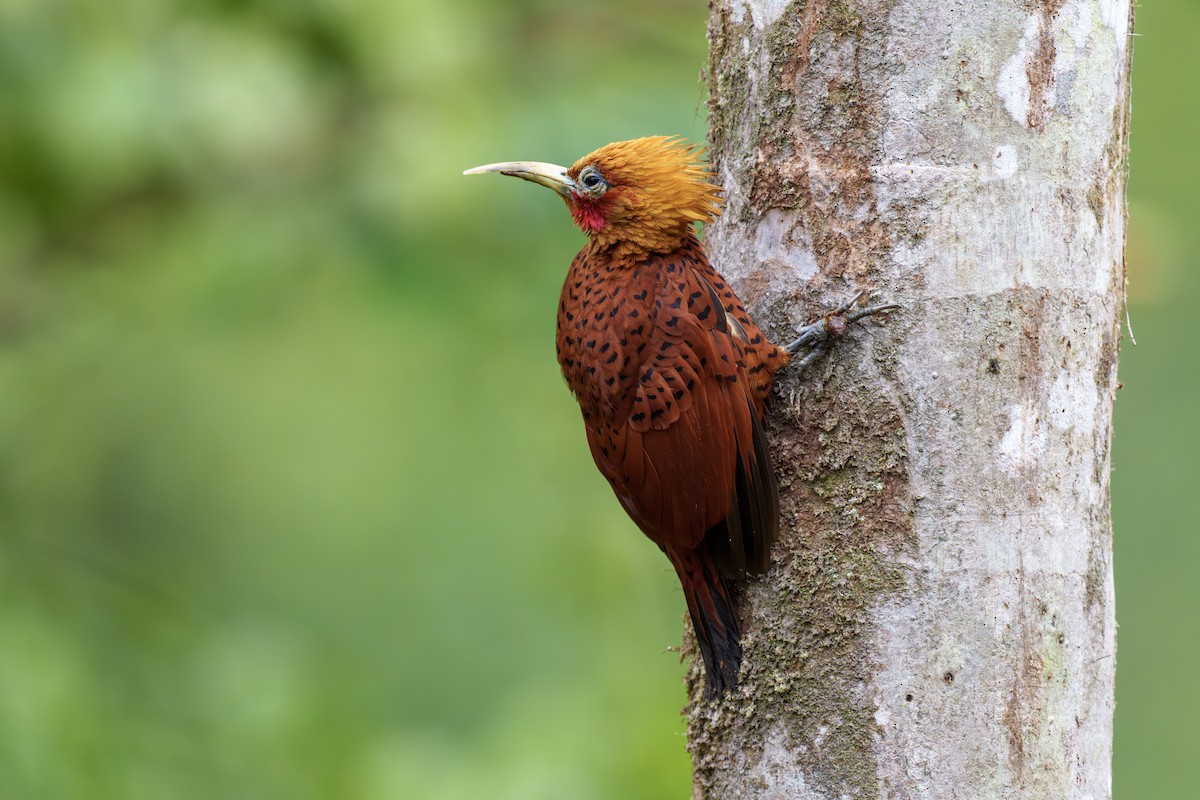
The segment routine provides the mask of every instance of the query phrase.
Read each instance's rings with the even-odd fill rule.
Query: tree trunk
[[[785,376],[769,424],[782,498],[783,533],[769,575],[742,590],[746,652],[739,693],[715,703],[703,702],[700,674],[692,670],[688,724],[697,798],[1108,798],[1110,791],[1115,636],[1109,495],[1109,451],[1122,304],[1130,10],[1128,0],[1034,0],[960,4],[925,0],[713,0],[710,23],[710,153],[726,193],[726,213],[706,234],[713,260],[777,340],[862,286],[876,286],[875,300],[904,304],[888,321],[868,320],[802,376]]]

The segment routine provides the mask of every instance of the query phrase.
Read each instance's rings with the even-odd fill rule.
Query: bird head
[[[579,159],[570,168],[539,162],[510,162],[491,164],[467,170],[464,174],[499,172],[550,187],[563,197],[576,224],[601,246],[620,243],[651,252],[670,252],[689,237],[692,223],[712,221],[720,212],[720,188],[713,184],[707,166],[701,161],[702,149],[677,137],[653,136],[608,144]]]

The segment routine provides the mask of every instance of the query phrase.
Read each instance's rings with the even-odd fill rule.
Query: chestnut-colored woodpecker
[[[817,322],[800,329],[800,337],[784,348],[771,343],[749,316],[734,291],[710,264],[693,225],[714,220],[721,208],[720,191],[700,157],[700,149],[674,137],[654,136],[605,145],[567,168],[539,162],[507,162],[468,169],[465,174],[496,172],[538,183],[559,193],[589,241],[573,260],[561,293],[557,318],[557,355],[563,374],[580,407],[591,454],[628,515],[666,555],[678,573],[704,664],[709,698],[736,687],[742,656],[739,622],[727,581],[767,570],[779,523],[779,499],[762,420],[775,374],[803,349],[807,364],[850,323],[895,305],[852,309],[861,293]]]

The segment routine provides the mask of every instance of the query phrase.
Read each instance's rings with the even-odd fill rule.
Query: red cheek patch
[[[589,198],[575,197],[571,205],[571,213],[574,221],[584,232],[591,233],[599,231],[608,223],[601,202],[594,201]]]

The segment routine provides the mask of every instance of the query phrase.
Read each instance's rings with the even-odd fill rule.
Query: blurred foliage
[[[624,517],[593,468],[553,358],[552,317],[561,276],[581,238],[548,195],[459,178],[464,166],[516,157],[565,162],[601,143],[657,131],[703,138],[704,4],[455,0],[449,3],[324,0],[230,0],[207,2],[0,0],[0,401],[0,798],[48,798],[655,798],[687,795],[677,643],[683,607],[668,566]],[[1174,95],[1180,76],[1200,74],[1189,34],[1200,20],[1195,4],[1164,0],[1142,10],[1138,24],[1130,267],[1137,349],[1125,348],[1114,460],[1121,637],[1116,790],[1183,797],[1181,761],[1196,750],[1197,638],[1181,619],[1200,599],[1190,568],[1200,549],[1186,495],[1197,479],[1196,373],[1177,360],[1197,340],[1184,305],[1197,280],[1181,260],[1198,250],[1194,103]]]

